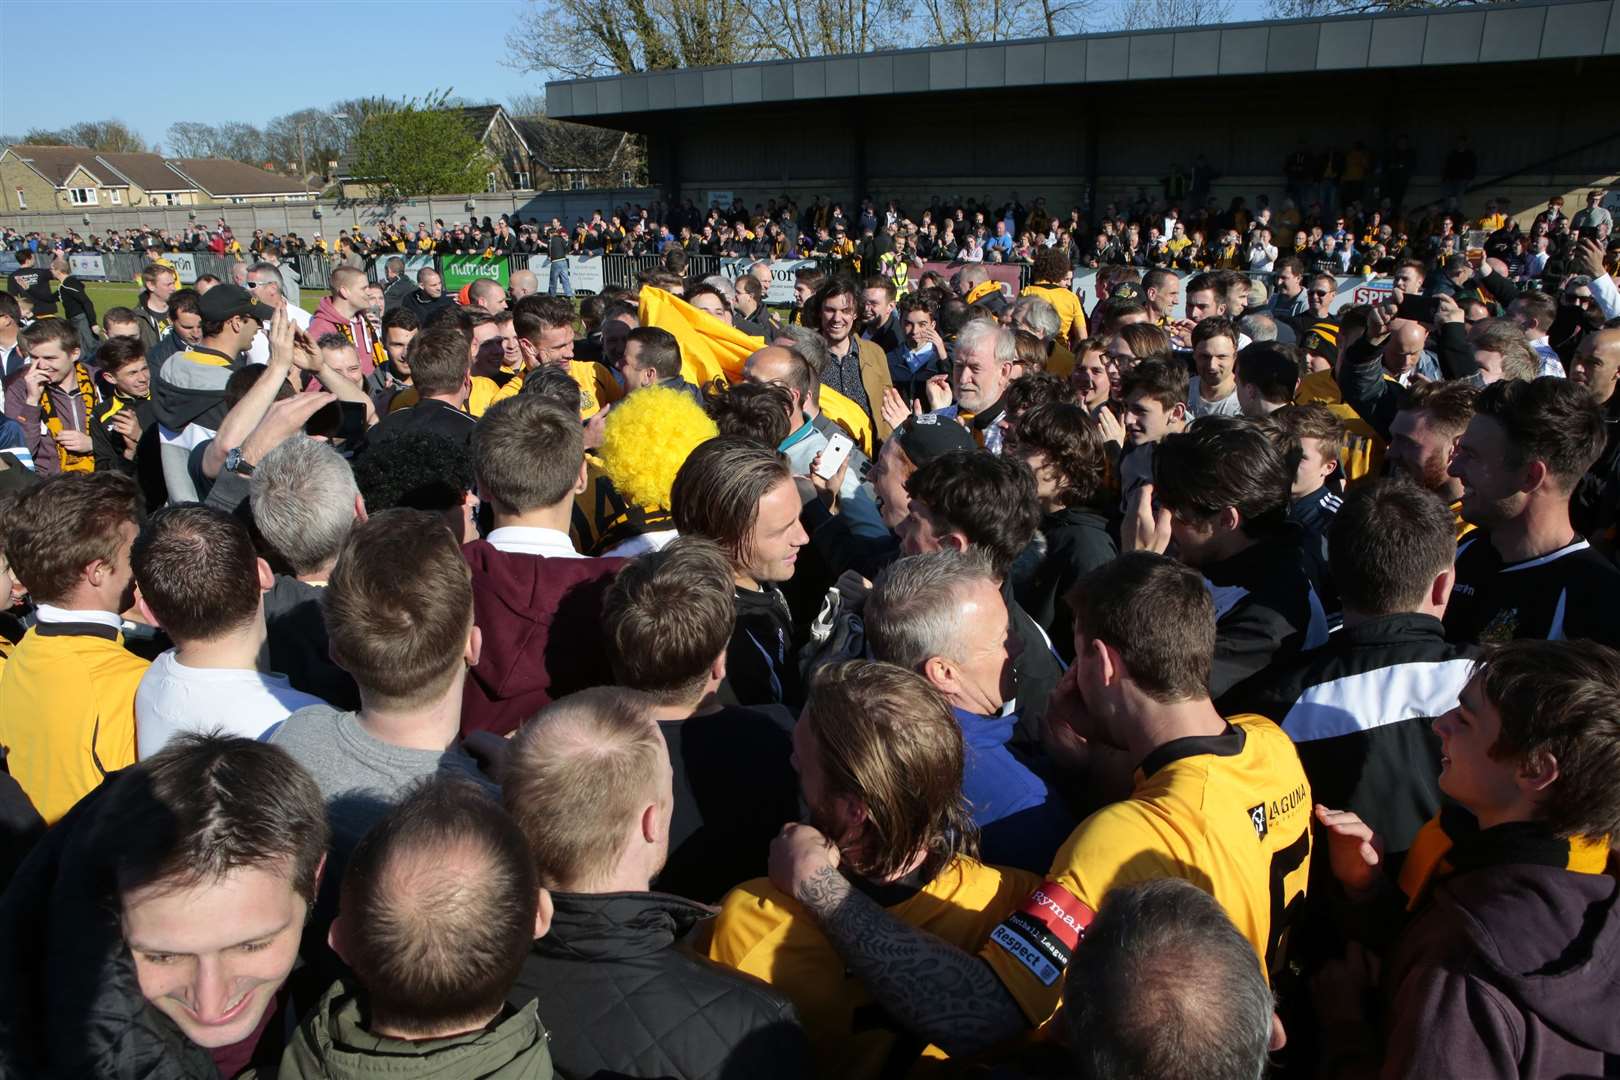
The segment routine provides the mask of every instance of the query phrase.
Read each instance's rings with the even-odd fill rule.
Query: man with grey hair
[[[999,580],[986,556],[972,549],[949,549],[899,559],[880,575],[864,607],[864,627],[872,657],[918,672],[946,697],[960,725],[968,751],[962,788],[979,829],[984,860],[1042,873],[1076,823],[1059,794],[1044,778],[1049,763],[1032,755],[1018,756],[1010,746],[1019,718],[1004,708],[1016,695],[1016,662],[1022,651],[1021,640],[1012,627]]]
[[[1213,896],[1186,880],[1166,878],[1116,889],[1108,893],[1069,963],[1062,1014],[1078,1080],[1113,1080],[1128,1076],[1150,1076],[1160,1080],[1259,1080],[1267,1071],[1273,1033],[1273,996],[1251,946]]]
[[[238,259],[231,263],[229,269],[230,282],[240,287],[246,287],[249,264],[243,260]]]
[[[289,304],[283,292],[283,279],[277,266],[267,262],[258,262],[247,267],[244,286],[256,301],[265,304],[274,311],[281,310],[298,329],[307,333],[311,322],[311,315],[300,307]],[[247,352],[249,363],[266,364],[269,356],[268,325],[261,325]]]
[[[1066,380],[1073,372],[1076,358],[1061,338],[1062,320],[1055,306],[1041,296],[1030,294],[1017,299],[1003,316],[1001,322],[1010,331],[1022,330],[1039,338],[1048,348],[1047,372]]]
[[[285,673],[294,688],[315,695],[341,708],[358,708],[359,697],[353,679],[330,659],[322,602],[327,579],[354,524],[366,519],[366,508],[349,464],[328,444],[299,434],[268,452],[252,471],[249,499],[257,531],[278,557],[273,587],[264,595],[267,640],[260,654],[261,669]]]
[[[728,310],[735,307],[736,291],[734,282],[730,279],[721,274],[714,274],[703,278],[701,284],[714,288],[725,301]]]
[[[1278,340],[1278,326],[1275,319],[1266,314],[1255,313],[1246,315],[1239,319],[1237,324],[1240,332],[1245,335],[1253,342],[1268,342]]]
[[[964,422],[980,445],[994,453],[1000,453],[1003,431],[999,422],[1005,413],[1004,393],[1012,378],[1012,369],[1017,360],[1016,345],[1013,335],[994,322],[982,319],[969,320],[958,334],[952,354],[950,381],[954,403],[936,411],[942,415],[955,417]]]
[[[1061,329],[1061,318],[1053,304],[1038,296],[1031,295],[1021,297],[1011,305],[1003,325],[1011,329],[1023,330],[1041,338],[1045,342],[1053,342]]]

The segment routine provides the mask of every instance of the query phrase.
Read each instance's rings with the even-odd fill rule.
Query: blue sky
[[[7,43],[0,67],[0,133],[20,135],[30,127],[59,128],[75,121],[118,117],[151,142],[161,140],[171,122],[187,120],[216,124],[237,119],[261,126],[277,115],[342,99],[373,95],[405,96],[448,87],[469,100],[506,102],[522,93],[544,93],[544,78],[503,67],[505,37],[523,7],[522,0],[279,0],[251,3],[185,0],[155,5],[129,0],[67,0],[48,4],[0,0],[0,41]],[[262,72],[253,78],[229,74],[233,70]]]
[[[63,0],[53,3],[0,0],[0,38],[7,46],[0,68],[0,134],[20,135],[32,127],[55,129],[81,120],[123,119],[150,143],[162,141],[171,123],[245,121],[260,127],[277,115],[364,95],[412,96],[443,88],[469,100],[508,103],[515,95],[544,93],[543,75],[524,75],[504,66],[505,37],[525,5],[521,0],[179,0],[156,6],[134,0]],[[1231,0],[1233,20],[1265,18],[1267,0]],[[1128,0],[1101,0],[1101,14]],[[232,71],[259,71],[251,78]]]

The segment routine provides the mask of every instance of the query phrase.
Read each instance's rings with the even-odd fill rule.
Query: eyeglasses
[[[254,281],[250,280],[245,283],[245,287],[251,290],[261,286],[271,284],[271,282],[264,280]]]
[[[1309,290],[1308,293],[1309,297],[1322,298],[1332,295],[1332,294],[1325,290]]]

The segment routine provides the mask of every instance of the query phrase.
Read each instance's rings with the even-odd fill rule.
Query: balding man
[[[538,292],[539,286],[537,275],[526,269],[513,272],[510,276],[509,293],[513,302]]]
[[[1620,329],[1607,329],[1584,336],[1570,367],[1569,380],[1585,387],[1602,410],[1605,422],[1606,438],[1603,453],[1577,486],[1570,508],[1572,522],[1580,533],[1589,537],[1601,536],[1613,528],[1620,519],[1620,393],[1616,392],[1620,377]]]
[[[538,885],[524,835],[489,795],[467,782],[441,775],[424,781],[368,833],[356,849],[342,880],[341,915],[334,923],[328,940],[354,973],[354,980],[335,983],[302,1025],[282,1060],[280,1075],[293,1080],[341,1075],[426,1075],[551,1076],[549,1038],[532,999],[516,1008],[505,1001],[532,941],[547,930],[551,905]]]
[[[788,459],[795,475],[809,475],[813,460],[825,448],[832,433],[844,434],[843,429],[823,415],[819,407],[820,381],[815,369],[798,353],[782,345],[774,344],[754,352],[744,364],[744,379],[749,382],[779,385],[788,390],[794,402],[789,419],[790,435],[777,447]],[[848,467],[840,491],[840,498],[851,498],[856,495],[870,465],[869,458],[857,447],[851,448]]]
[[[1261,969],[1254,962],[1254,951],[1216,899],[1198,886],[1173,877],[1115,889],[1106,896],[1068,968],[1063,1019],[1078,1071],[1072,1075],[1087,1077],[1119,1075],[1107,1066],[1126,1062],[1142,1077],[1256,1078],[1267,1072],[1269,1050],[1274,1049],[1271,990]]]
[[[1409,386],[1413,374],[1418,372],[1427,340],[1427,331],[1422,324],[1409,320],[1397,320],[1392,331],[1383,346],[1382,361],[1385,371],[1403,386]]]
[[[507,310],[507,299],[506,294],[497,281],[486,279],[475,280],[469,288],[468,294],[470,306],[482,309],[492,315],[498,315]]]
[[[567,1076],[615,1075],[632,1077],[801,1076],[810,1052],[791,1003],[773,991],[675,945],[713,910],[675,896],[650,891],[650,883],[667,859],[673,803],[673,777],[666,742],[652,716],[657,701],[647,694],[616,688],[594,688],[561,699],[545,707],[512,738],[502,796],[505,807],[529,842],[540,886],[549,890],[553,916],[549,930],[523,958],[522,971],[507,1000],[517,1003],[539,996],[559,1074]]]

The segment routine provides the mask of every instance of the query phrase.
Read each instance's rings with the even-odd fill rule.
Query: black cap
[[[949,452],[961,450],[974,450],[978,448],[973,436],[955,419],[930,413],[908,419],[891,436],[898,440],[903,451],[914,465],[920,467]]]
[[[200,296],[198,303],[200,316],[204,322],[220,323],[239,315],[252,317],[264,325],[268,325],[273,318],[274,310],[266,304],[256,301],[248,290],[234,284],[222,283],[214,286]]]

